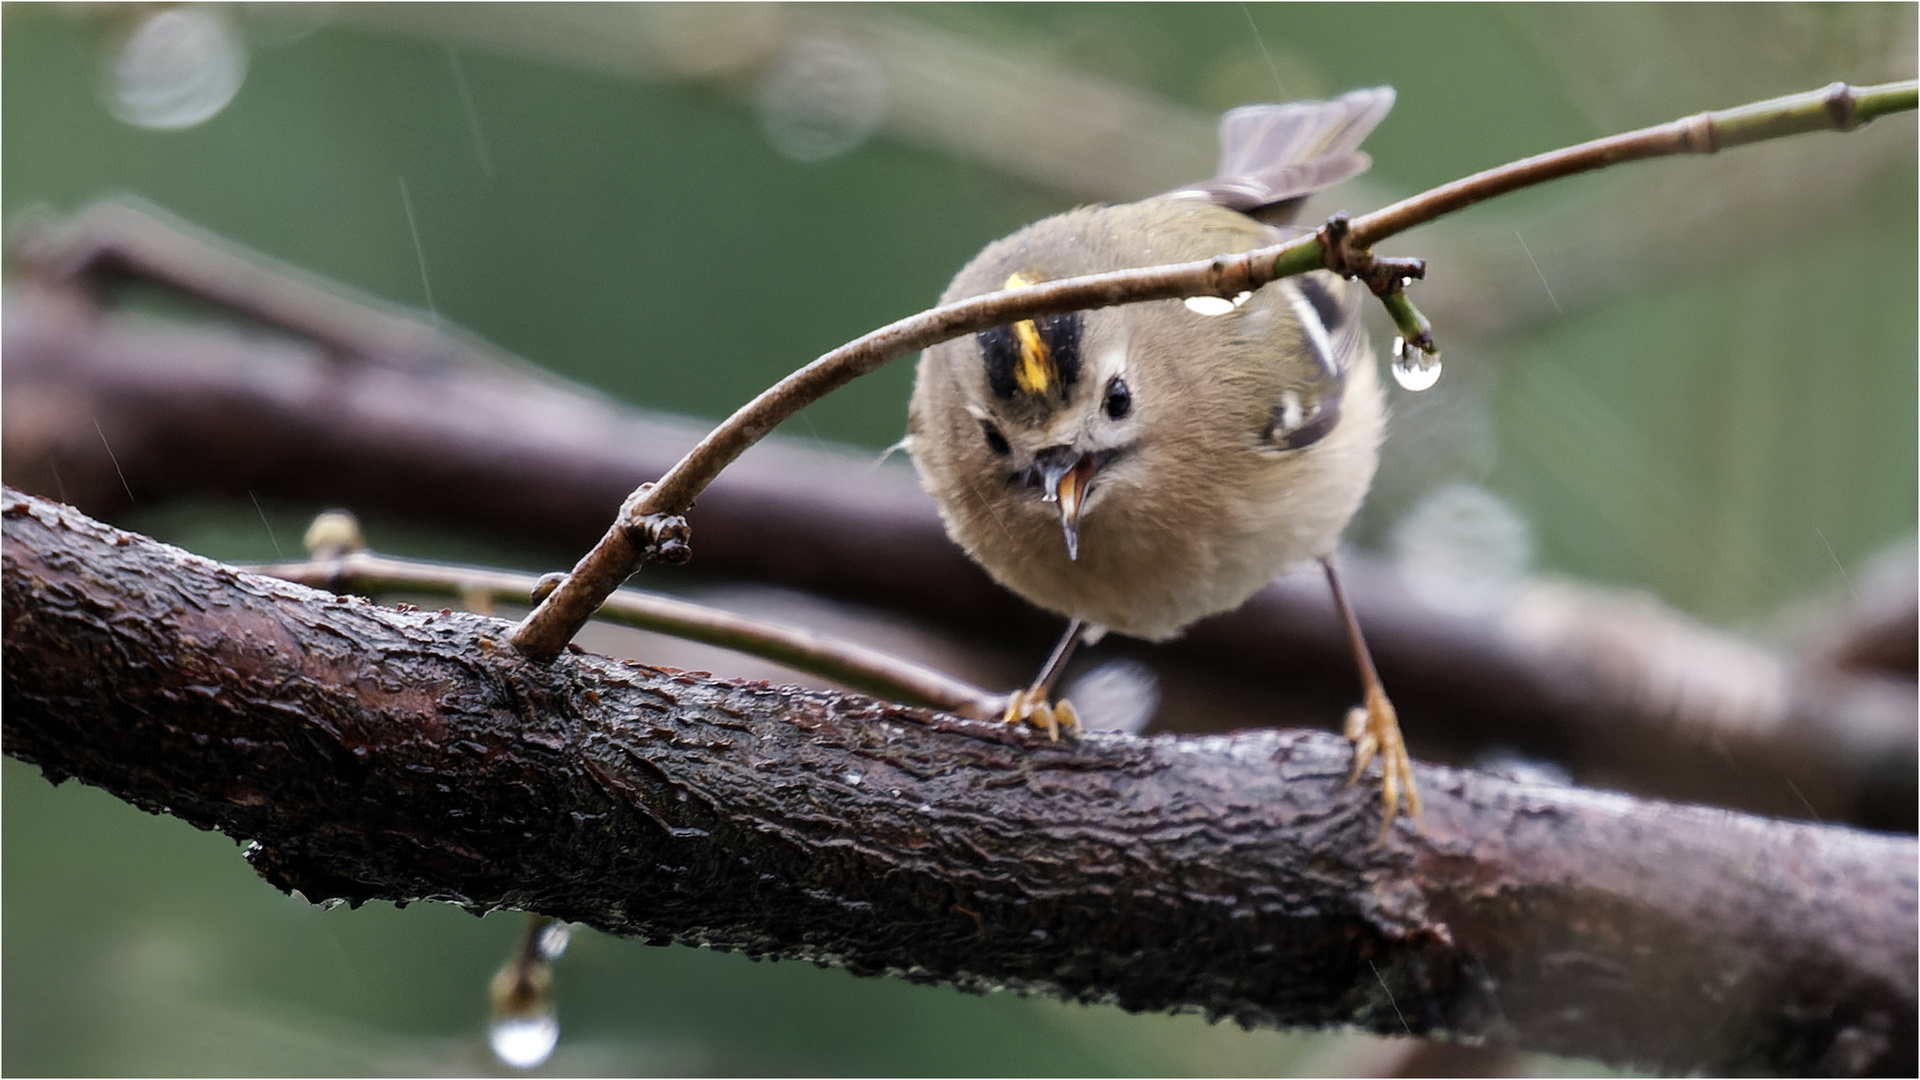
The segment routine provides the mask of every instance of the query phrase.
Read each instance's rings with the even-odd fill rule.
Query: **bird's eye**
[[[986,443],[995,454],[1004,456],[1010,453],[1010,446],[1007,440],[995,425],[989,421],[982,421],[981,426]]]
[[[1125,418],[1131,411],[1132,403],[1130,390],[1122,378],[1117,376],[1109,382],[1104,403],[1105,412],[1113,421]]]

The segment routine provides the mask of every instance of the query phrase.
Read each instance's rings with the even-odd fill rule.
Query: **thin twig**
[[[860,690],[976,718],[998,717],[1006,699],[943,673],[861,645],[684,601],[622,588],[609,596],[595,615],[597,619],[721,647],[770,660]],[[366,593],[405,591],[464,597],[480,594],[496,602],[527,603],[542,580],[534,575],[416,561],[357,551],[334,558],[294,563],[242,566],[245,571],[331,590],[351,589]]]
[[[1284,277],[1324,267],[1368,279],[1402,324],[1432,345],[1422,319],[1393,283],[1413,274],[1413,260],[1375,260],[1371,246],[1406,229],[1507,192],[1628,161],[1684,153],[1711,153],[1727,147],[1813,130],[1850,130],[1882,114],[1915,108],[1920,82],[1910,81],[1855,90],[1841,82],[1816,91],[1698,115],[1538,156],[1465,178],[1340,225],[1335,243],[1326,231],[1269,247],[1187,263],[1076,277],[989,294],[925,311],[865,335],[794,372],[726,419],[656,483],[644,485],[629,497],[618,519],[563,583],[514,629],[513,644],[534,659],[552,660],[611,592],[651,557],[685,558],[686,525],[679,520],[706,486],[742,452],[800,409],[860,375],[933,344],[1021,319],[1161,299],[1211,295],[1229,297]]]
[[[1713,111],[1531,157],[1463,178],[1353,220],[1348,243],[1364,250],[1393,235],[1458,210],[1522,188],[1631,161],[1682,154],[1713,154],[1719,150],[1784,136],[1822,130],[1849,131],[1887,113],[1915,109],[1920,82],[1910,80],[1858,89],[1838,82],[1825,88],[1718,111]]]

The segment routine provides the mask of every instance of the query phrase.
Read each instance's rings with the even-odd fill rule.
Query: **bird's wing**
[[[1304,349],[1315,363],[1299,369],[1298,377],[1288,382],[1273,405],[1263,437],[1274,449],[1287,450],[1303,448],[1327,436],[1339,422],[1349,375],[1355,364],[1369,359],[1360,308],[1363,288],[1322,271],[1289,279],[1277,287],[1274,300],[1291,305]]]

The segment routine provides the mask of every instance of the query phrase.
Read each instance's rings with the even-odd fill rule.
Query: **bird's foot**
[[[1354,745],[1353,765],[1348,784],[1357,781],[1368,764],[1377,756],[1381,759],[1383,814],[1379,839],[1384,843],[1393,822],[1403,805],[1407,814],[1417,819],[1421,811],[1421,804],[1394,707],[1383,691],[1371,689],[1367,692],[1365,705],[1350,710],[1345,720],[1345,735]]]
[[[1052,741],[1058,741],[1061,729],[1069,729],[1076,737],[1080,732],[1080,725],[1072,705],[1065,699],[1049,704],[1045,690],[1038,687],[1013,691],[1009,698],[1003,720],[1012,724],[1024,723],[1046,731]]]

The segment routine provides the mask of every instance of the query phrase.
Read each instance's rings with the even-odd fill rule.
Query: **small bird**
[[[1076,643],[1114,631],[1150,641],[1167,640],[1201,617],[1235,608],[1278,576],[1317,559],[1323,566],[1361,671],[1365,702],[1346,717],[1356,779],[1375,755],[1383,760],[1384,833],[1402,804],[1417,815],[1419,803],[1395,713],[1378,678],[1329,556],[1369,488],[1383,434],[1386,405],[1360,312],[1365,287],[1318,270],[1237,297],[1158,301],[1019,321],[926,349],[917,369],[906,445],[951,537],[997,581],[1034,604],[1070,619],[1068,630],[1032,685],[1010,696],[1005,719],[1047,729],[1078,728],[1071,704],[1047,700]],[[1395,92],[1378,86],[1332,100],[1235,108],[1221,122],[1223,154],[1216,178],[1132,204],[1079,208],[1036,223],[986,247],[954,278],[941,303],[1060,278],[1198,259],[1270,245],[1302,233],[1285,227],[1308,194],[1364,171],[1371,161],[1357,146],[1391,109]]]

